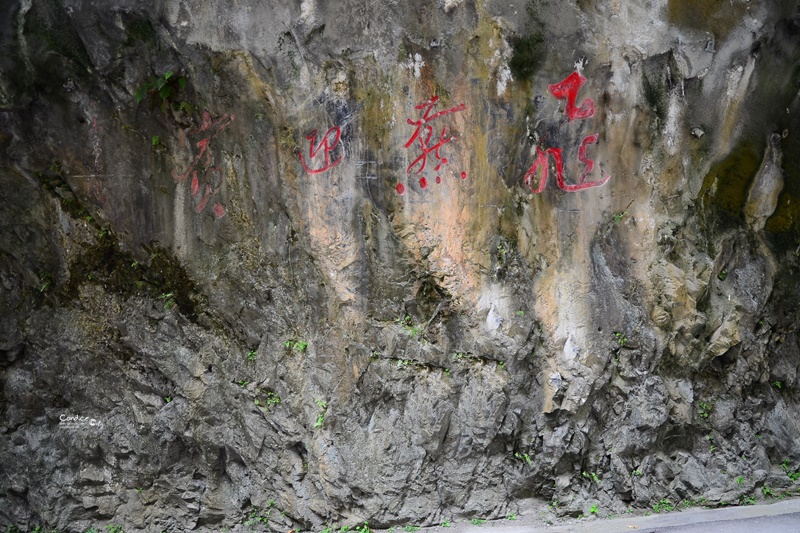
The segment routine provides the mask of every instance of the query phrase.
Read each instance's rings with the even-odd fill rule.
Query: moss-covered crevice
[[[58,298],[65,302],[78,299],[80,287],[86,283],[96,283],[102,285],[104,289],[127,297],[144,296],[161,300],[166,310],[176,305],[181,313],[191,319],[196,318],[203,300],[194,283],[178,260],[158,244],[147,245],[143,247],[148,257],[148,263],[139,263],[130,251],[123,250],[114,232],[94,218],[75,193],[71,190],[61,174],[61,165],[54,161],[49,167],[33,174],[41,184],[42,189],[58,200],[63,211],[76,223],[86,224],[95,232],[92,242],[82,242],[82,249],[68,267],[69,275],[66,282],[58,287],[53,287]],[[47,285],[39,290],[43,293],[52,287],[52,274],[45,273],[40,276]]]
[[[25,15],[24,32],[32,49],[31,54],[32,58],[38,58],[41,66],[52,63],[36,51],[41,47],[49,53],[65,58],[68,62],[72,63],[71,74],[87,74],[87,69],[92,68],[92,61],[82,41],[69,22],[70,18],[56,0],[36,0]],[[75,68],[75,66],[84,67],[81,69]],[[41,82],[47,84],[48,79]]]
[[[747,14],[749,8],[748,3],[740,1],[722,0],[669,0],[667,8],[667,18],[670,23],[690,28],[709,31],[713,33],[716,39],[724,40],[733,28],[742,21]]]
[[[644,61],[642,71],[642,87],[644,100],[648,107],[662,123],[666,118],[669,101],[668,94],[673,85],[667,73],[677,71],[671,52],[666,53],[654,56]]]
[[[530,0],[526,6],[527,21],[521,34],[513,37],[509,40],[512,50],[512,55],[508,63],[511,72],[515,80],[523,81],[529,79],[540,67],[546,55],[547,48],[545,39],[544,24],[538,14],[540,10],[539,1]]]
[[[743,223],[744,219],[743,209],[747,199],[748,189],[758,169],[763,151],[763,146],[755,146],[754,142],[744,141],[737,145],[725,159],[713,165],[704,179],[699,195],[700,204],[706,216],[713,215],[722,227],[738,227]]]

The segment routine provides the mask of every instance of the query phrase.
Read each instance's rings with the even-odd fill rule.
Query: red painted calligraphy
[[[548,87],[551,93],[559,100],[566,99],[566,113],[570,120],[591,118],[594,114],[594,102],[589,98],[585,99],[580,106],[575,106],[578,93],[587,80],[585,77],[578,72],[573,72],[572,74],[559,83],[550,85]]]
[[[449,161],[441,156],[440,151],[443,146],[456,138],[454,137],[448,137],[446,131],[446,127],[442,128],[439,139],[434,145],[430,145],[431,138],[433,134],[433,127],[427,124],[438,118],[447,114],[461,111],[467,108],[464,103],[455,107],[436,113],[432,116],[428,116],[438,100],[438,96],[435,96],[425,102],[414,107],[418,110],[425,109],[423,116],[420,120],[414,121],[407,119],[407,123],[417,127],[404,146],[407,150],[418,139],[422,154],[413,161],[407,168],[407,174],[411,174],[411,171],[414,166],[419,165],[418,174],[425,170],[427,162],[427,157],[432,151],[438,162],[434,170],[438,171],[443,164],[447,164]]]
[[[578,159],[585,164],[579,183],[574,185],[566,184],[563,169],[562,148],[548,148],[546,152],[537,146],[537,158],[524,177],[524,183],[529,186],[534,193],[541,193],[545,188],[549,173],[548,166],[548,155],[552,155],[556,162],[556,179],[559,187],[568,192],[574,192],[603,185],[612,177],[604,174],[600,179],[588,182],[585,181],[587,176],[591,173],[594,167],[594,161],[586,157],[586,145],[591,144],[597,144],[598,134],[594,134],[584,138],[578,150]],[[540,167],[542,170],[538,185],[534,188],[533,182]]]
[[[428,156],[432,154],[436,161],[434,171],[438,172],[444,164],[448,164],[448,159],[442,155],[441,150],[445,145],[453,141],[456,137],[447,135],[447,127],[442,127],[437,139],[434,139],[433,127],[429,123],[448,114],[459,112],[466,109],[466,105],[462,103],[457,106],[430,115],[438,100],[438,96],[434,96],[428,100],[416,106],[416,110],[424,110],[421,118],[417,120],[407,119],[409,125],[415,126],[415,130],[404,145],[406,149],[417,143],[421,153],[407,168],[407,174],[411,174],[417,166],[415,173],[420,174],[424,172],[428,161]],[[422,175],[419,179],[420,188],[425,189],[428,185],[428,179]],[[406,187],[399,183],[396,188],[398,194],[403,194]],[[441,183],[441,176],[436,176],[435,180],[437,184]],[[466,173],[461,172],[462,179],[466,179]]]
[[[297,155],[306,171],[310,174],[316,174],[324,172],[338,165],[344,156],[341,156],[332,162],[330,160],[330,154],[337,146],[339,142],[341,134],[341,130],[337,125],[329,129],[317,145],[316,141],[318,130],[314,130],[305,137],[310,142],[309,151],[309,163],[315,158],[322,149],[324,153],[324,162],[323,166],[317,169],[310,168],[303,157],[302,153],[298,149]],[[333,136],[331,142],[331,134]]]
[[[559,187],[568,192],[575,192],[603,185],[610,180],[611,176],[604,174],[601,168],[601,179],[586,182],[586,178],[594,171],[595,161],[587,157],[587,144],[597,144],[600,135],[595,133],[584,138],[578,150],[578,160],[585,165],[577,184],[567,184],[564,175],[562,155],[562,148],[548,148],[544,150],[537,145],[536,152],[536,159],[524,176],[523,183],[529,186],[532,192],[537,194],[542,192],[546,185],[549,173],[549,156],[552,155],[556,163],[556,179]],[[587,80],[578,72],[574,72],[558,84],[549,85],[549,90],[557,99],[566,99],[566,113],[570,120],[591,118],[594,114],[594,102],[589,98],[585,99],[578,107],[575,104],[579,90]],[[536,186],[533,185],[541,168],[541,175]]]
[[[216,120],[212,120],[210,113],[203,112],[203,122],[200,128],[192,129],[185,133],[181,132],[182,139],[187,134],[191,136],[200,135],[200,140],[194,144],[200,150],[185,172],[181,173],[175,168],[172,172],[172,176],[176,183],[182,183],[191,175],[191,193],[193,198],[198,199],[195,209],[196,213],[201,213],[206,207],[212,196],[216,195],[222,186],[222,170],[213,164],[210,148],[210,140],[221,132],[234,120],[235,116],[231,114],[225,114]],[[211,208],[217,218],[223,217],[226,213],[225,207],[215,202]]]

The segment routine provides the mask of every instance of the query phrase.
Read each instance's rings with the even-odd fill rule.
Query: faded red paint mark
[[[461,179],[464,180],[467,178],[467,173],[463,171],[462,171],[460,175]]]
[[[551,93],[558,99],[566,99],[566,113],[570,120],[591,118],[594,114],[594,102],[589,98],[585,99],[580,106],[575,106],[578,93],[587,80],[583,75],[577,72],[573,72],[569,76],[559,83],[550,85],[548,87]]]
[[[523,183],[529,186],[532,192],[537,194],[543,191],[547,182],[549,171],[549,156],[552,155],[556,163],[556,179],[559,187],[568,192],[574,192],[600,186],[609,181],[612,176],[604,175],[601,167],[601,178],[597,180],[586,182],[586,178],[594,171],[595,161],[587,157],[586,149],[588,144],[597,144],[600,135],[595,133],[584,138],[578,150],[578,160],[585,165],[577,184],[567,184],[564,177],[562,154],[562,148],[548,148],[544,150],[538,145],[536,149],[536,159],[523,178]],[[578,92],[587,80],[579,72],[575,72],[557,84],[550,85],[549,90],[557,99],[567,99],[566,110],[569,120],[591,118],[594,114],[594,102],[589,98],[585,99],[579,107],[575,105]],[[536,177],[539,172],[541,176],[535,186]]]
[[[423,189],[427,188],[428,185],[427,180],[425,177],[421,177],[419,181],[420,187]]]
[[[330,154],[338,145],[341,135],[341,130],[337,125],[329,129],[317,145],[316,141],[318,130],[313,130],[310,134],[306,135],[306,139],[310,142],[309,151],[309,163],[319,154],[320,150],[324,150],[324,163],[319,169],[313,169],[309,167],[299,149],[297,155],[306,171],[310,174],[316,174],[324,172],[338,165],[344,156],[341,156],[332,162],[330,160]],[[333,134],[333,141],[329,140]]]
[[[226,211],[225,207],[218,203],[214,203],[213,208],[215,215],[219,218],[223,217],[226,213]]]
[[[401,195],[404,194],[405,190],[405,186],[401,183],[398,183],[396,187],[396,191]]]
[[[441,182],[441,178],[440,176],[436,176],[435,180],[437,184],[440,184]]]
[[[195,207],[195,211],[200,214],[209,202],[211,197],[217,194],[222,184],[222,170],[213,164],[210,147],[210,140],[223,131],[236,117],[231,114],[225,114],[216,120],[212,120],[212,116],[207,111],[203,113],[203,121],[201,127],[179,132],[179,143],[186,143],[186,135],[202,137],[194,145],[200,150],[185,172],[180,173],[177,169],[173,169],[172,176],[176,183],[182,183],[192,174],[190,189],[192,197],[196,198],[202,190],[202,194]],[[218,203],[213,203],[213,210],[216,217],[220,218],[226,214],[225,207]]]
[[[101,161],[102,150],[100,144],[99,130],[96,117],[92,117],[92,146],[94,158],[94,169],[97,174],[103,174],[103,169]]]

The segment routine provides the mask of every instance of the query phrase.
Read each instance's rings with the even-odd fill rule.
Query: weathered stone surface
[[[587,514],[593,501],[610,510],[680,501],[731,503],[799,487],[790,477],[800,466],[800,349],[796,332],[800,319],[800,118],[800,12],[797,4],[682,0],[545,2],[405,1],[179,2],[29,0],[0,6],[0,472],[0,525],[47,526],[73,531],[120,523],[127,531],[310,530],[325,524],[391,526],[534,511],[545,516]],[[414,123],[428,112],[431,137],[414,138]],[[572,96],[563,80],[579,81],[586,79]]]

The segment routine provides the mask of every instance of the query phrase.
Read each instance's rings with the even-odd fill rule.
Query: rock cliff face
[[[131,531],[217,530],[269,515],[260,526],[277,531],[321,528],[321,524],[426,525],[457,517],[493,518],[537,509],[546,516],[587,513],[594,502],[605,513],[667,501],[719,504],[796,491],[800,454],[800,283],[800,13],[797,3],[744,0],[558,1],[437,0],[243,1],[24,0],[0,6],[0,412],[0,525],[45,525],[76,532],[114,522]]]

